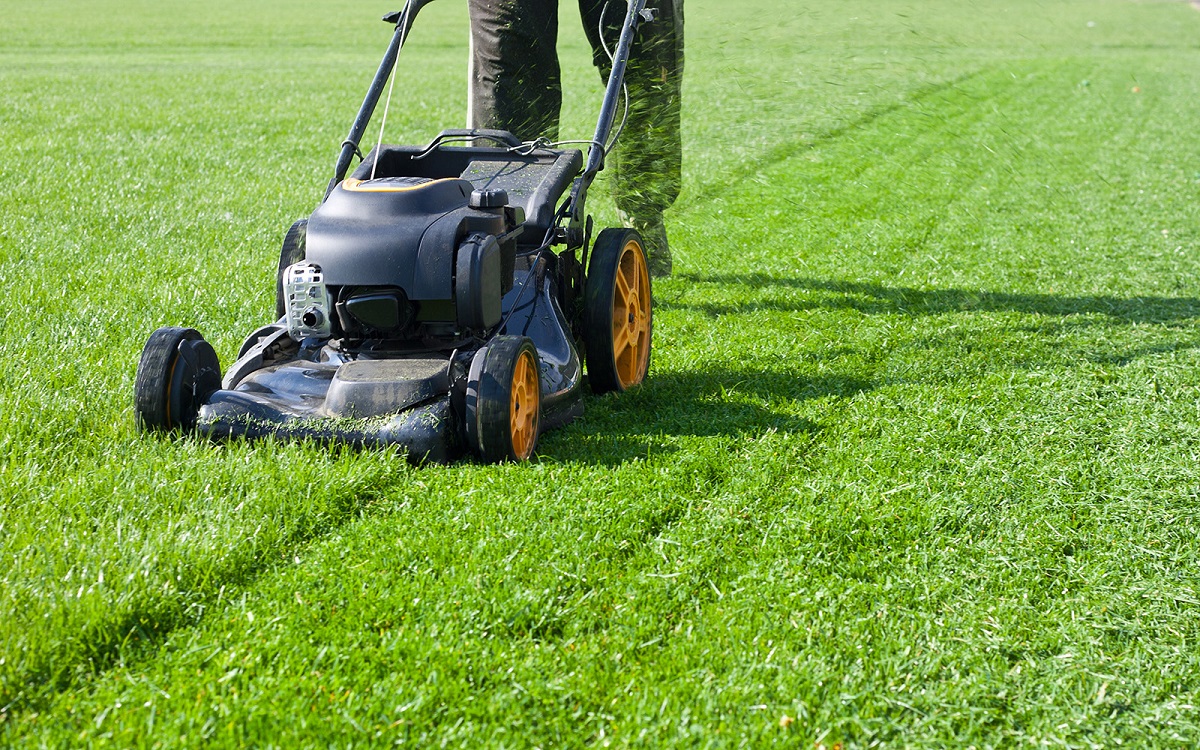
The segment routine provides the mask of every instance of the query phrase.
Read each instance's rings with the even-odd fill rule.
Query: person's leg
[[[657,275],[669,275],[672,262],[661,214],[675,202],[680,190],[682,158],[680,123],[683,64],[683,0],[655,0],[650,4],[660,12],[656,21],[641,26],[633,47],[626,77],[630,101],[629,113],[618,148],[609,157],[608,165],[615,172],[613,182],[617,207],[632,225],[642,233],[647,246],[652,271]],[[626,10],[625,4],[609,1],[603,20],[603,45],[600,29],[604,0],[580,0],[580,10],[596,63],[605,79],[610,68],[610,62],[604,48],[614,49]]]
[[[468,127],[508,130],[524,140],[545,137],[552,139],[557,137],[561,99],[560,73],[556,50],[558,19],[558,0],[469,0],[471,27],[471,47],[468,116]]]

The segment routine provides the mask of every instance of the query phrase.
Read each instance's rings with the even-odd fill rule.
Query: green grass
[[[388,35],[377,10],[353,3],[0,3],[0,283],[8,292],[0,310],[0,743],[17,746],[644,746],[1192,746],[1200,736],[1200,330],[1200,13],[1183,2],[767,2],[688,4],[684,196],[668,218],[678,274],[656,286],[653,377],[637,392],[588,400],[584,419],[545,436],[531,465],[412,468],[388,453],[143,437],[133,430],[131,381],[143,340],[158,325],[196,325],[229,363],[244,335],[270,315],[277,244],[290,221],[312,210]],[[391,139],[416,143],[463,121],[466,17],[459,3],[433,3],[418,22],[389,118]],[[574,18],[564,19],[565,136],[589,135],[600,89]],[[597,218],[611,222],[613,208],[597,190]]]

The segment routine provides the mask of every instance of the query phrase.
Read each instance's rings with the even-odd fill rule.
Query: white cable
[[[400,52],[403,47],[408,28],[408,20],[411,9],[411,2],[406,4],[404,13],[400,20],[401,26],[401,35],[400,42],[397,48],[397,53],[390,76],[388,92],[375,151],[375,155],[369,179],[374,180],[379,159],[388,113],[396,79]]]

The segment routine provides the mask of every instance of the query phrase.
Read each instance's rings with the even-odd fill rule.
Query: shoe
[[[641,235],[647,258],[648,271],[652,277],[661,278],[670,276],[672,272],[672,259],[662,215],[658,215],[648,220],[635,219],[629,223]]]

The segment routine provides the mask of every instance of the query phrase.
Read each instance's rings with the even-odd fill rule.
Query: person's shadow
[[[803,300],[778,299],[747,293],[748,302],[738,304],[664,300],[656,301],[664,310],[676,309],[697,311],[716,316],[764,310],[785,312],[794,311],[852,309],[867,315],[890,314],[917,317],[969,312],[1016,312],[1056,319],[1063,325],[1078,328],[1104,326],[1157,325],[1167,329],[1194,332],[1196,319],[1200,319],[1200,298],[1191,297],[1083,295],[1066,295],[985,291],[951,288],[927,290],[871,283],[798,277],[793,278],[754,273],[749,274],[681,275],[682,279],[697,284],[713,284],[730,287],[744,286],[749,291],[774,287],[800,290],[813,293]],[[1146,356],[1200,347],[1195,335],[1174,342],[1135,348],[1120,352],[1096,351],[1085,354],[1090,361],[1121,366]]]
[[[852,309],[867,314],[895,314],[922,316],[971,311],[989,312],[1008,311],[1051,316],[1098,314],[1119,322],[1134,324],[1180,324],[1200,318],[1200,299],[1189,297],[1142,296],[1125,298],[1101,295],[1068,296],[1047,294],[980,291],[950,288],[928,290],[861,282],[825,280],[801,277],[790,278],[757,274],[680,275],[684,281],[754,289],[777,287],[797,289],[824,294],[811,300],[802,302],[763,300],[739,304],[679,302],[669,299],[655,300],[664,310],[681,309],[699,310],[715,316],[763,310],[796,311],[819,309]]]
[[[682,371],[660,371],[653,368],[645,385],[617,397],[587,397],[584,417],[567,427],[544,436],[538,455],[551,460],[577,460],[579,444],[587,445],[588,461],[616,464],[666,450],[660,437],[717,436],[748,439],[773,431],[792,434],[817,432],[820,425],[797,415],[796,402],[827,397],[849,397],[874,389],[878,383],[849,374],[808,379],[783,370],[772,371],[721,366]],[[756,274],[679,275],[691,287],[704,284],[747,289],[744,302],[707,301],[690,292],[656,298],[655,310],[699,312],[717,318],[765,311],[854,310],[866,315],[933,316],[974,312],[1014,312],[1050,317],[1070,326],[1157,325],[1173,330],[1191,331],[1200,315],[1200,299],[1189,297],[1085,295],[1081,296],[946,289],[925,290],[884,284]],[[1121,366],[1135,360],[1160,353],[1200,347],[1200,333],[1174,341],[1121,351],[1106,350],[1087,353],[1090,361]],[[762,293],[774,287],[811,292],[803,296]]]

